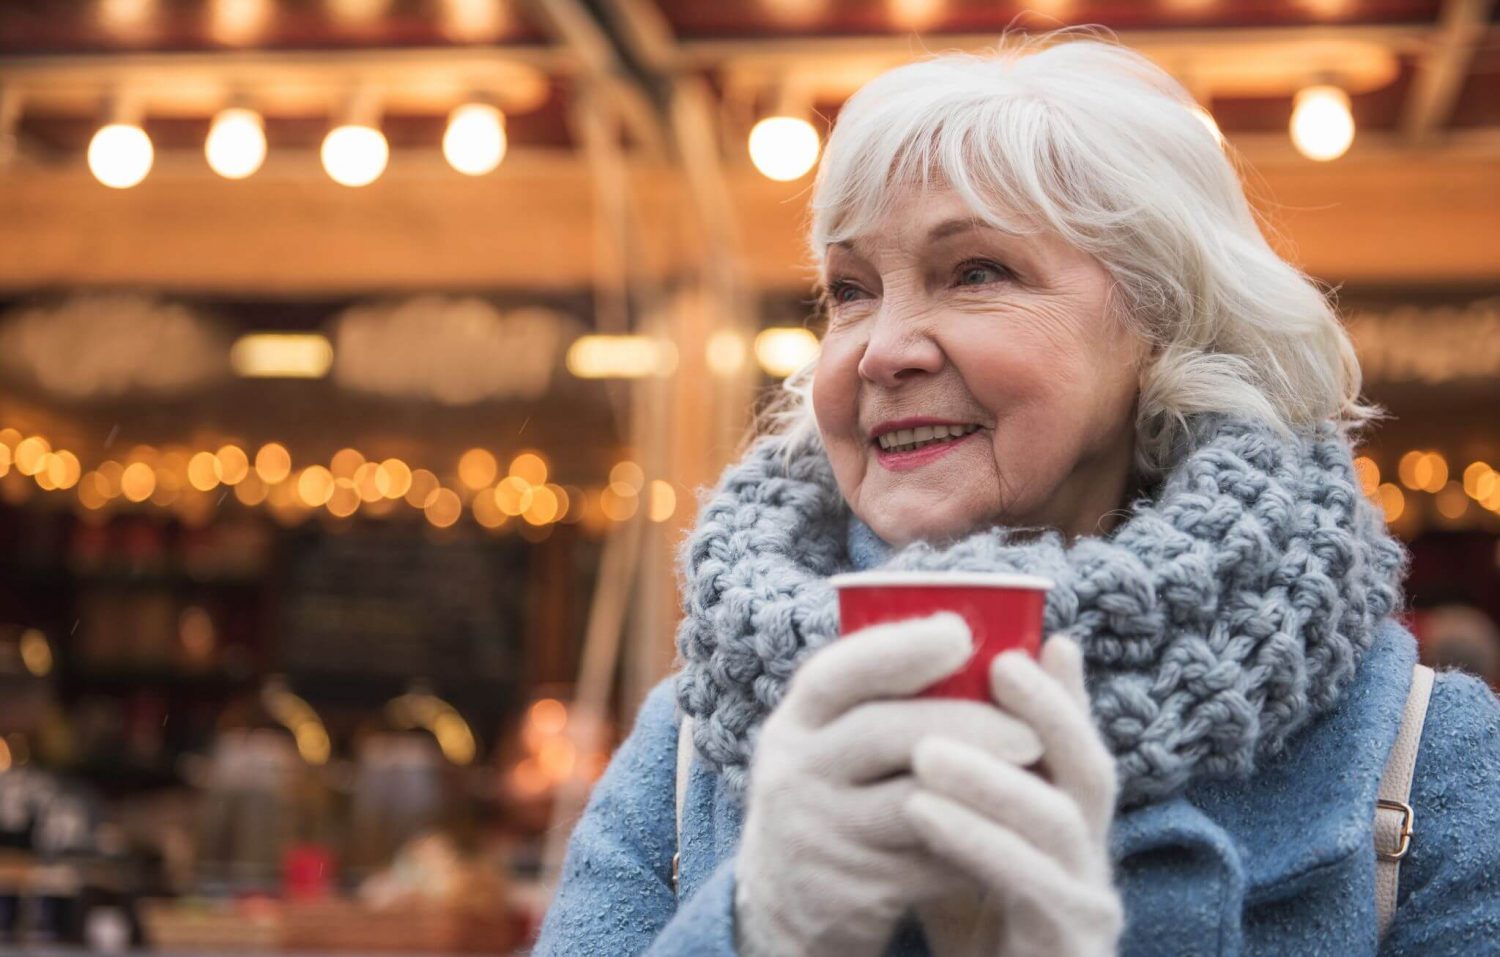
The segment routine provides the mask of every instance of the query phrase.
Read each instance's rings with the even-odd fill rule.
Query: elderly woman
[[[1413,685],[1414,639],[1396,622],[1406,555],[1359,489],[1350,436],[1371,418],[1352,347],[1319,287],[1267,246],[1226,156],[1180,86],[1142,56],[1108,41],[1050,37],[1002,57],[947,55],[890,71],[867,84],[841,111],[815,183],[811,240],[825,289],[827,327],[814,369],[789,384],[791,403],[712,492],[682,553],[681,671],[650,696],[577,827],[538,954],[959,954],[1500,954],[1500,708],[1486,686],[1454,672],[1432,687],[1409,796],[1416,820],[1389,927],[1377,918],[1376,796]],[[1039,661],[1014,652],[994,660],[991,703],[914,697],[970,656],[970,634],[951,614],[878,626],[840,639],[831,574],[871,568],[1031,572],[1052,578]],[[685,796],[675,796],[682,720],[691,719]]]

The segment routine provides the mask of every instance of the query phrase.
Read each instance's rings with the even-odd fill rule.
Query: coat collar
[[[1241,946],[1241,916],[1247,907],[1284,899],[1345,864],[1352,887],[1373,880],[1362,866],[1372,847],[1374,809],[1380,778],[1400,724],[1416,657],[1415,640],[1398,624],[1390,620],[1380,628],[1340,706],[1291,738],[1284,752],[1264,763],[1251,778],[1201,783],[1181,797],[1135,809],[1116,818],[1112,846],[1132,926],[1128,934],[1156,942],[1173,939],[1220,942],[1215,953],[1238,954]]]

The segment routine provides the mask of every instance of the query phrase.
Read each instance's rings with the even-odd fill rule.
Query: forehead
[[[954,235],[980,230],[993,235],[1021,235],[1020,217],[1000,209],[978,210],[959,192],[950,188],[914,185],[892,185],[876,204],[870,204],[863,210],[851,210],[825,251],[826,255],[840,249],[866,258],[881,248],[912,248],[944,240]]]

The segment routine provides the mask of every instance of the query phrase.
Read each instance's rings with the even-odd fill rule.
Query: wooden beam
[[[230,183],[208,173],[156,171],[138,188],[115,192],[96,183],[78,163],[61,170],[19,161],[0,173],[0,290],[121,285],[222,293],[313,295],[442,289],[582,289],[591,286],[596,271],[594,206],[588,170],[575,154],[521,151],[490,176],[473,179],[455,174],[437,157],[394,157],[388,175],[363,190],[346,189],[325,179],[310,156],[301,168],[287,174],[278,154],[252,179]],[[1335,282],[1439,284],[1496,282],[1500,277],[1500,245],[1493,241],[1500,214],[1500,158],[1457,149],[1391,150],[1360,157],[1360,142],[1345,160],[1324,164],[1289,157],[1283,162],[1252,164],[1251,191],[1282,226],[1297,261],[1314,274]],[[747,289],[804,290],[812,283],[802,239],[810,182],[772,183],[740,161],[723,172]],[[695,220],[678,170],[636,162],[630,180],[651,226],[636,235],[642,272],[668,280],[700,274],[706,249],[679,223]]]
[[[1477,47],[1487,31],[1489,15],[1495,0],[1447,0],[1441,11],[1439,32],[1419,61],[1419,67],[1408,98],[1401,129],[1409,141],[1421,144],[1439,131],[1446,123],[1459,96]]]

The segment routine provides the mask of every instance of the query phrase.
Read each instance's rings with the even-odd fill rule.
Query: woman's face
[[[900,196],[868,233],[827,248],[823,276],[832,305],[812,390],[814,412],[842,493],[855,513],[890,545],[953,538],[990,525],[1051,527],[1072,536],[1104,533],[1128,492],[1139,367],[1146,349],[1107,309],[1110,276],[1096,259],[1050,234],[1019,238],[988,227],[951,190],[910,190]]]

